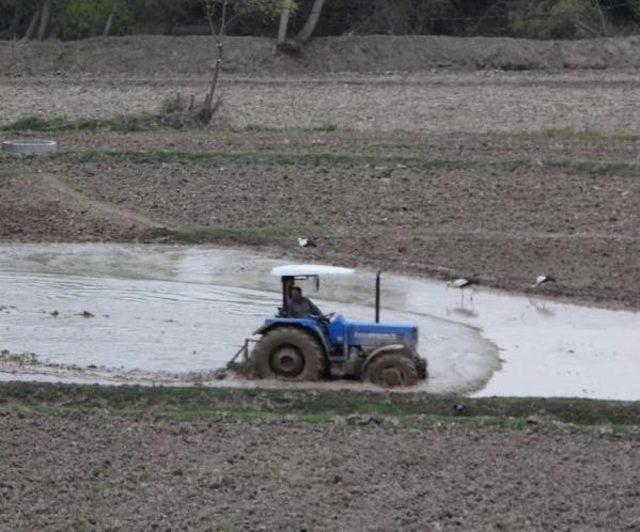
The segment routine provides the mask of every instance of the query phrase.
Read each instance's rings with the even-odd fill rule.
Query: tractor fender
[[[283,321],[263,325],[254,332],[254,335],[263,335],[270,331],[282,326],[295,327],[309,333],[319,341],[327,356],[330,352],[330,347],[326,338],[320,331],[319,327],[313,327],[309,325],[293,322],[287,322]]]
[[[404,344],[390,344],[388,345],[380,346],[369,353],[364,362],[362,366],[361,372],[364,374],[371,363],[376,359],[385,354],[392,352],[399,352],[406,354],[407,358],[413,359],[415,355],[414,354],[411,348]]]

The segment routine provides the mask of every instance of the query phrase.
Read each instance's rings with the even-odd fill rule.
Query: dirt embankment
[[[539,41],[503,38],[467,38],[419,36],[346,36],[316,39],[306,48],[303,56],[299,58],[274,53],[273,41],[265,38],[245,37],[230,37],[227,44],[225,70],[230,73],[253,74],[259,73],[284,74],[354,72],[379,73],[425,71],[433,68],[522,70],[539,69],[583,69],[634,68],[640,66],[640,37],[598,39],[581,41]],[[99,75],[128,73],[141,75],[196,74],[206,72],[212,60],[211,39],[207,37],[130,36],[125,37],[67,42],[22,43],[0,42],[0,76],[20,76],[49,75],[62,73]]]

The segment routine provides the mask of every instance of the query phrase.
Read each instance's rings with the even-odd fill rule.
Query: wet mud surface
[[[640,441],[636,434],[620,438],[559,426],[539,426],[518,430],[446,425],[434,428],[408,429],[389,424],[353,426],[338,422],[316,425],[293,422],[209,422],[135,421],[95,415],[39,416],[0,409],[3,461],[0,471],[1,517],[5,527],[22,530],[103,528],[108,529],[274,529],[374,530],[583,529],[634,530],[639,524]]]
[[[287,383],[247,381],[235,375],[218,373],[267,317],[274,315],[280,301],[278,280],[270,275],[271,268],[283,262],[228,249],[163,246],[69,245],[2,245],[3,257],[0,261],[0,287],[7,304],[0,308],[0,380],[61,380],[69,382],[126,384],[130,383],[223,386],[281,386]],[[500,366],[496,345],[481,336],[478,328],[440,316],[404,311],[404,291],[390,277],[384,291],[384,320],[389,323],[412,323],[420,328],[420,343],[425,345],[430,365],[430,379],[413,390],[433,392],[468,392],[480,389]],[[322,291],[312,298],[327,312],[338,311],[352,320],[372,321],[373,273],[361,272],[357,277],[341,283],[325,278]],[[375,386],[335,380],[326,387],[367,389]]]
[[[273,315],[279,303],[279,282],[269,272],[284,260],[235,249],[206,247],[90,244],[0,244],[0,290],[3,300],[0,311],[0,381],[21,379],[86,383],[204,385],[209,386],[322,388],[331,389],[380,389],[359,382],[335,381],[320,384],[249,381],[217,373],[266,318]],[[437,281],[384,273],[382,279],[382,320],[387,323],[410,323],[419,327],[419,353],[429,361],[429,380],[406,391],[507,396],[582,397],[606,399],[638,400],[640,391],[636,375],[640,374],[638,314],[562,303],[535,293],[524,296],[480,288],[462,292]],[[308,282],[304,289],[325,312],[339,312],[351,320],[372,321],[375,271],[364,269],[347,278],[324,278],[318,294]]]

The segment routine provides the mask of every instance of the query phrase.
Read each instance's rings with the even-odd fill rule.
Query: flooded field
[[[278,281],[269,274],[272,267],[284,262],[245,251],[197,247],[77,244],[7,244],[0,247],[0,380],[14,379],[114,383],[230,385],[230,380],[216,381],[213,371],[224,366],[241,344],[279,304]],[[454,392],[487,395],[573,396],[630,399],[640,398],[639,314],[575,306],[482,289],[463,294],[438,282],[388,274],[383,277],[383,321],[416,323],[420,328],[420,353],[429,360],[430,379],[418,389],[438,393]],[[324,312],[338,311],[353,319],[373,319],[373,272],[364,271],[347,279],[324,279],[319,294],[306,290]],[[237,386],[271,386],[275,383],[231,380]],[[365,387],[357,383],[326,383],[333,387]]]

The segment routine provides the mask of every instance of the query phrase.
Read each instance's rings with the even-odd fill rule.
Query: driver
[[[289,317],[296,318],[321,317],[322,313],[320,310],[310,299],[303,296],[301,287],[296,286],[292,286],[290,290],[290,298],[287,307]]]

